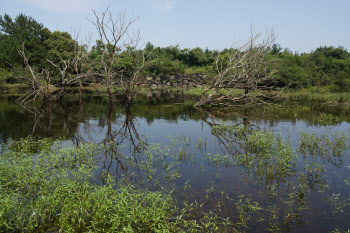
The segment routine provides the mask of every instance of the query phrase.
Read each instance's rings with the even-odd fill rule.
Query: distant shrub
[[[15,83],[16,81],[16,79],[14,77],[14,73],[1,68],[0,69],[0,84],[2,84],[6,82],[7,83]]]

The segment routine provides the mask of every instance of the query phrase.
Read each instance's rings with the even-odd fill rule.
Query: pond
[[[188,203],[198,203],[201,212],[218,212],[220,217],[233,219],[237,230],[249,232],[263,231],[326,232],[346,232],[350,227],[350,121],[350,106],[334,106],[318,103],[283,103],[246,109],[236,108],[229,111],[202,111],[192,108],[196,97],[163,93],[144,96],[136,100],[134,105],[128,110],[121,106],[108,104],[108,98],[90,95],[85,97],[82,103],[77,100],[65,105],[54,105],[23,107],[15,103],[16,96],[0,96],[0,141],[16,140],[28,136],[53,138],[66,146],[72,147],[87,143],[94,143],[103,145],[105,149],[95,155],[95,161],[98,166],[93,178],[95,183],[101,184],[106,182],[106,174],[110,174],[116,181],[142,188],[171,192],[179,204]]]

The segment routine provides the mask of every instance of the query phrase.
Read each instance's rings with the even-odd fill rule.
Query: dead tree
[[[91,68],[88,67],[90,49],[89,51],[90,38],[87,39],[87,43],[83,46],[78,44],[79,33],[74,33],[74,38],[70,41],[71,45],[69,51],[62,51],[65,56],[57,55],[56,62],[52,59],[47,59],[48,62],[59,71],[60,75],[60,83],[55,86],[59,89],[55,96],[57,100],[67,94],[66,88],[70,86],[77,86],[79,90],[80,97],[82,96],[83,88],[83,84],[86,78],[94,75]]]
[[[19,55],[23,58],[25,68],[23,70],[15,68],[16,72],[20,75],[20,78],[25,79],[29,83],[30,87],[22,96],[17,99],[20,104],[25,105],[30,102],[35,101],[38,96],[43,96],[44,100],[49,100],[52,96],[51,90],[52,88],[50,74],[48,68],[44,69],[45,68],[38,68],[31,66],[29,62],[29,58],[25,52],[25,46],[23,42],[20,50],[18,50]]]
[[[26,54],[23,42],[22,48],[18,52],[23,59],[24,65],[24,69],[15,68],[18,74],[19,72],[20,78],[25,79],[30,86],[26,93],[17,99],[20,104],[25,105],[35,100],[38,96],[42,96],[44,101],[55,100],[59,99],[67,93],[66,88],[69,86],[78,86],[80,95],[81,97],[84,79],[93,75],[92,71],[88,66],[88,62],[89,53],[88,44],[84,46],[79,45],[77,41],[78,37],[77,33],[75,38],[71,40],[72,46],[67,50],[61,52],[66,56],[56,55],[55,59],[53,58],[47,59],[47,68],[39,68],[31,65],[29,61],[29,56]],[[60,75],[60,83],[54,83],[51,76],[50,71],[52,67],[58,70]]]
[[[202,107],[206,105],[219,106],[224,106],[228,107],[237,105],[248,104],[265,104],[267,99],[277,96],[265,91],[273,89],[273,76],[276,71],[273,60],[268,57],[276,38],[273,29],[264,33],[254,34],[252,30],[249,40],[239,46],[233,47],[226,53],[218,54],[215,62],[217,74],[203,90],[200,101],[193,106],[196,107]]]
[[[99,16],[96,11],[93,11],[96,20],[90,20],[97,30],[102,48],[100,60],[102,67],[102,74],[100,75],[103,79],[107,90],[110,102],[112,102],[114,94],[112,90],[113,86],[116,86],[121,89],[120,94],[123,94],[127,100],[131,101],[136,92],[136,85],[140,78],[140,71],[142,70],[149,55],[146,55],[144,51],[138,49],[140,39],[139,32],[135,33],[130,33],[130,29],[132,25],[138,18],[129,19],[124,11],[115,16],[107,9]],[[131,67],[125,68],[122,64],[125,59],[131,64]]]
[[[147,52],[146,50],[137,49],[139,46],[140,36],[138,31],[133,38],[134,38],[131,42],[130,46],[125,50],[124,55],[129,63],[131,67],[125,68],[121,71],[117,77],[116,83],[119,88],[121,88],[120,94],[125,98],[124,104],[127,109],[130,108],[130,104],[139,91],[138,85],[142,78],[141,72],[148,63],[151,52]]]
[[[106,86],[110,102],[113,100],[112,86],[116,83],[116,78],[118,75],[118,70],[116,70],[115,66],[119,59],[118,53],[125,49],[130,43],[128,36],[128,31],[130,27],[135,21],[137,19],[128,19],[125,12],[118,14],[115,18],[109,10],[109,8],[99,16],[95,10],[93,12],[95,16],[95,21],[90,20],[94,25],[99,35],[102,46],[102,53],[100,59],[101,62],[104,82]]]

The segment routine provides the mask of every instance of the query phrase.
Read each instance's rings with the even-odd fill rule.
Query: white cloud
[[[83,11],[89,11],[97,6],[103,0],[21,0],[24,2],[33,6],[47,10],[54,11],[62,12]]]
[[[175,1],[171,0],[152,0],[152,5],[157,9],[162,12],[166,12],[172,10],[175,6]]]

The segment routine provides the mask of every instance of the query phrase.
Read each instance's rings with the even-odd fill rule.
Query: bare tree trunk
[[[249,88],[247,87],[245,87],[244,92],[244,105],[248,104],[247,103],[247,97],[249,92]]]
[[[146,54],[145,50],[139,49],[140,35],[139,31],[132,33],[130,32],[130,28],[137,19],[128,19],[125,12],[120,13],[115,16],[114,17],[108,7],[100,16],[94,10],[95,20],[91,21],[95,27],[99,35],[99,40],[102,46],[102,52],[100,60],[102,65],[102,70],[103,74],[101,75],[104,79],[110,102],[113,102],[113,97],[112,89],[114,85],[118,86],[121,90],[119,94],[123,96],[130,104],[137,93],[138,89],[134,87],[141,76],[141,71],[144,67],[150,53]],[[132,63],[132,68],[116,68],[116,64],[123,58],[125,58]]]
[[[272,95],[266,95],[262,92],[258,94],[256,91],[265,91],[273,88],[273,75],[277,69],[272,65],[274,61],[267,56],[270,52],[275,41],[275,36],[272,30],[265,33],[264,37],[261,33],[255,34],[252,32],[250,37],[247,42],[235,48],[231,48],[228,52],[219,53],[215,61],[217,74],[207,86],[207,87],[203,92],[200,101],[193,106],[196,107],[202,107],[206,105],[229,107],[237,105],[258,104],[266,104],[265,98],[271,98]],[[243,91],[243,94],[237,94],[237,90]],[[213,91],[209,94],[208,90],[212,90]],[[214,91],[215,95],[211,95]]]
[[[47,100],[51,97],[51,93],[49,88],[50,84],[50,78],[48,69],[39,69],[31,66],[29,62],[29,58],[25,52],[24,44],[23,42],[21,50],[18,50],[19,55],[23,58],[23,63],[24,69],[29,71],[29,75],[21,70],[14,68],[20,75],[24,79],[31,85],[31,89],[18,98],[17,100],[20,104],[25,105],[30,102],[35,101],[38,96],[43,96],[44,99]]]

